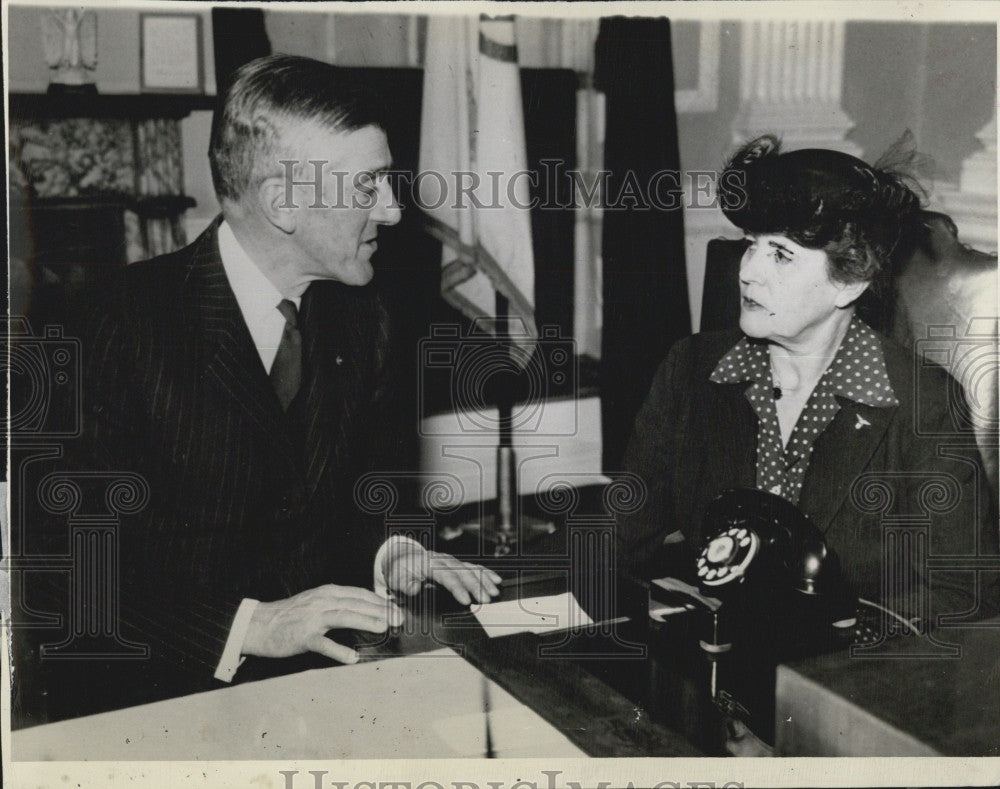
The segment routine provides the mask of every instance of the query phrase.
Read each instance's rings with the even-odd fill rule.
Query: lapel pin
[[[343,361],[343,359],[340,355],[336,355],[335,361],[338,366],[342,365]]]
[[[859,414],[856,414],[857,421],[854,429],[860,429],[871,425],[871,423],[866,419]]]

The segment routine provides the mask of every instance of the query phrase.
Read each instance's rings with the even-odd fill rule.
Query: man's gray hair
[[[367,88],[348,72],[335,66],[308,58],[278,54],[255,59],[238,69],[213,118],[209,156],[214,187],[220,201],[226,199],[237,202],[266,178],[280,172],[278,162],[282,155],[281,131],[293,124],[312,121],[332,131],[354,131],[369,125],[381,126],[378,105]]]

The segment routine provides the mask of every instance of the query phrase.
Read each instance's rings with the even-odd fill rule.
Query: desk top
[[[404,630],[360,649],[366,663],[294,674],[158,703],[13,732],[14,759],[200,759],[478,757],[486,755],[486,709],[488,704],[494,756],[699,756],[695,743],[714,754],[713,737],[702,737],[703,725],[713,719],[705,693],[674,681],[667,653],[677,652],[678,643],[661,643],[645,654],[644,615],[620,630],[597,628],[598,634],[575,633],[576,644],[566,644],[566,634],[521,634],[491,638],[443,592],[426,589],[412,605]],[[915,644],[906,638],[888,642],[880,659],[855,659],[843,653],[820,656],[779,668],[777,686],[778,752],[787,755],[1000,755],[1000,620],[976,628],[939,631],[939,641],[958,645],[960,656],[919,657],[905,650]],[[504,599],[566,592],[566,577],[504,588]],[[637,657],[622,640],[642,645]]]
[[[445,593],[425,591],[425,595],[436,598],[434,603],[416,601],[414,609],[427,608],[447,613],[441,618],[435,617],[433,627],[425,632],[407,631],[392,642],[373,648],[358,647],[362,655],[410,654],[447,645],[520,702],[531,708],[587,755],[596,757],[703,756],[684,736],[650,717],[645,699],[650,661],[641,655],[625,659],[613,652],[620,632],[614,628],[596,627],[597,635],[565,631],[544,636],[528,633],[489,638],[471,614],[461,612]],[[545,579],[504,588],[499,600],[565,593],[567,586],[566,576]],[[604,655],[590,660],[584,647],[589,640]],[[632,687],[623,689],[615,679],[632,677]],[[612,680],[595,669],[595,665],[613,676]]]
[[[452,602],[424,605],[424,610],[451,611],[451,615],[423,617],[418,598],[403,630],[371,645],[358,644],[364,663],[298,673],[132,708],[15,731],[12,738],[12,757],[17,760],[171,760],[485,757],[486,707],[489,711],[493,755],[499,757],[620,756],[696,756],[701,754],[680,735],[650,719],[641,705],[586,670],[578,654],[557,650],[563,635],[540,636],[528,633],[491,638]],[[565,591],[565,582],[528,588],[523,597]],[[442,592],[425,590],[420,597],[441,599]],[[642,659],[623,666],[627,672],[642,668]],[[505,597],[518,597],[519,590],[505,589]],[[556,654],[541,654],[545,647],[556,648]]]
[[[486,723],[488,706],[492,755],[499,757],[553,756],[570,757],[586,755],[553,726],[484,676],[450,649],[440,649],[427,653],[301,673],[13,732],[13,758],[20,761],[71,760],[198,760],[483,757],[487,754]]]
[[[1000,756],[1000,618],[958,628],[938,629],[931,638],[919,637],[893,639],[872,650],[852,656],[843,652],[815,657],[779,667],[777,678],[777,749],[782,755],[853,756]]]

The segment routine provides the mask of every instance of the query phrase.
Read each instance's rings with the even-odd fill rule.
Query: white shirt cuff
[[[375,558],[373,572],[374,579],[373,588],[376,594],[385,597],[389,597],[389,592],[383,568],[384,561],[388,550],[391,546],[400,543],[410,543],[424,550],[420,543],[408,537],[401,535],[392,535],[381,546]]]
[[[245,597],[241,602],[233,621],[223,652],[213,677],[224,682],[231,682],[236,672],[245,660],[241,653],[253,614],[259,601]]]

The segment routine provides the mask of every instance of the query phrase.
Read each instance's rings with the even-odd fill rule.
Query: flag
[[[423,93],[418,194],[431,232],[443,245],[441,286],[443,299],[471,318],[496,318],[496,292],[507,297],[510,332],[515,343],[524,348],[537,336],[534,318],[534,271],[529,202],[531,198],[528,179],[521,87],[513,18],[431,18],[428,23]]]

